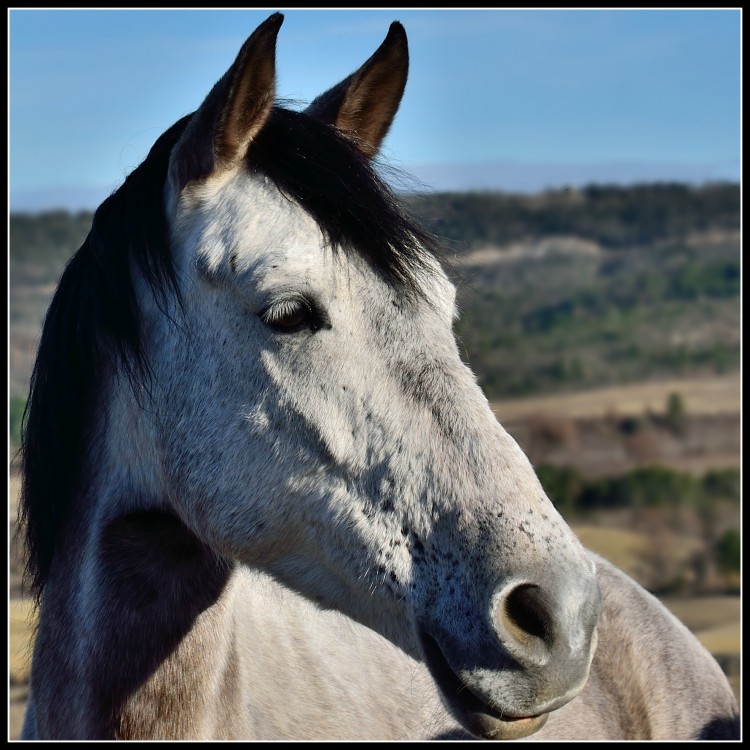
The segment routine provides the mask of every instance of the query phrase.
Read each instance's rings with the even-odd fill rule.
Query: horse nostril
[[[490,610],[495,634],[503,650],[515,663],[518,669],[535,671],[544,668],[547,674],[556,674],[573,682],[584,680],[588,672],[595,643],[594,633],[601,605],[598,586],[590,587],[585,580],[577,581],[578,587],[568,586],[563,576],[563,580],[531,582],[517,579],[507,580],[492,597]]]
[[[508,625],[520,635],[536,637],[546,641],[551,637],[549,622],[549,617],[542,601],[539,587],[532,584],[524,584],[518,586],[509,593],[505,600],[504,614]]]
[[[506,592],[496,604],[495,615],[495,623],[499,635],[509,652],[522,664],[527,665],[545,662],[549,657],[553,643],[555,630],[552,613],[541,588],[537,585],[525,583],[515,586]]]

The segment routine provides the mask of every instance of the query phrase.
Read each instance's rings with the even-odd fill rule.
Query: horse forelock
[[[439,243],[409,215],[397,197],[378,174],[371,160],[334,128],[303,112],[296,112],[277,106],[249,148],[245,160],[246,167],[271,179],[279,190],[298,204],[314,219],[331,247],[356,252],[391,285],[403,294],[424,296],[420,281],[420,271],[424,269],[426,258],[440,257]]]

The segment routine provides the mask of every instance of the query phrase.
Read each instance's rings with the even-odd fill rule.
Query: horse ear
[[[283,21],[283,14],[275,13],[259,26],[245,42],[231,67],[215,85],[193,116],[173,151],[170,163],[170,175],[174,187],[180,190],[190,181],[204,178],[214,172],[229,168],[243,158],[250,143],[265,123],[271,111],[275,96],[275,50],[277,34]]]
[[[316,98],[306,110],[309,115],[334,126],[354,142],[361,152],[371,158],[376,154],[394,118],[404,92],[408,71],[408,46],[405,30],[399,22],[393,22],[390,27],[387,37],[373,55],[355,72],[325,93]]]

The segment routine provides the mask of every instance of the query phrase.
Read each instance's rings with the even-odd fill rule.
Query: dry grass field
[[[20,491],[20,477],[14,473],[9,479],[9,501],[8,505],[9,511],[9,522],[15,522],[17,515],[18,499]]]
[[[687,413],[694,415],[708,415],[740,412],[741,396],[741,379],[739,373],[702,379],[667,380],[604,388],[577,393],[504,401],[495,401],[491,405],[500,422],[544,415],[553,415],[559,418],[578,418],[641,415],[648,411],[661,412],[671,392],[681,394]]]
[[[11,685],[22,685],[28,682],[30,666],[30,642],[34,626],[33,614],[34,614],[31,600],[24,599],[22,600],[10,600],[9,605],[9,679]]]
[[[599,389],[565,395],[531,398],[492,404],[495,414],[527,454],[534,466],[548,465],[575,468],[588,478],[628,473],[639,466],[658,464],[699,477],[712,469],[738,469],[741,461],[741,438],[740,411],[741,383],[738,374],[700,379],[653,381],[639,384]],[[667,406],[672,395],[680,396],[684,420],[680,431],[671,427],[667,415]]]
[[[574,525],[573,529],[584,546],[601,555],[630,575],[634,575],[644,554],[646,554],[648,546],[648,540],[644,535],[627,529],[580,525]]]
[[[28,690],[32,637],[34,626],[33,614],[30,600],[10,600],[9,605],[9,648],[8,652],[9,660],[9,740],[19,739],[28,694]]]

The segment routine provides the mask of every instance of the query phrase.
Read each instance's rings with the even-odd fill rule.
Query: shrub
[[[597,508],[654,507],[678,506],[695,498],[698,488],[698,482],[691,475],[660,466],[655,465],[637,468],[625,474],[593,481],[585,487],[580,497],[580,507],[589,510]]]
[[[738,469],[714,469],[706,472],[701,483],[701,488],[704,494],[712,499],[717,498],[726,499],[739,500],[740,496],[740,473]]]
[[[11,398],[9,404],[9,435],[12,446],[20,446],[21,438],[21,429],[23,416],[26,405],[26,400],[17,396]]]
[[[729,528],[720,538],[717,543],[716,550],[716,558],[719,569],[724,573],[739,572],[741,561],[741,538],[740,531],[735,528]]]
[[[585,482],[579,471],[573,467],[557,467],[549,465],[542,465],[537,468],[537,475],[546,492],[555,506],[563,515],[575,511]]]
[[[666,407],[666,423],[669,429],[677,435],[683,435],[687,426],[687,417],[683,399],[681,394],[672,392],[668,397]]]

